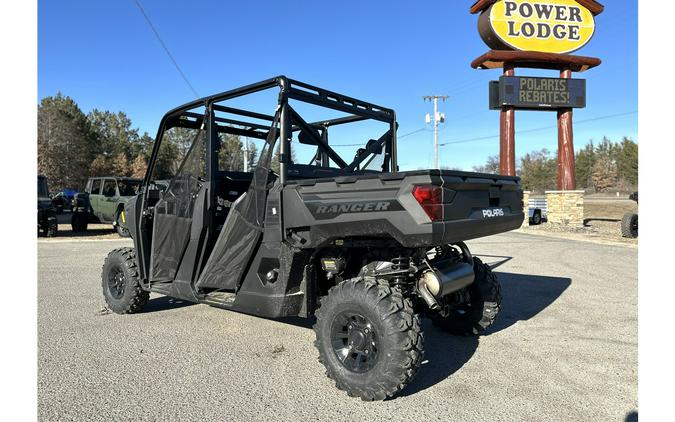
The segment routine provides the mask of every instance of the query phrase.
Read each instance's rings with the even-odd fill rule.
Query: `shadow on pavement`
[[[143,313],[157,312],[166,310],[175,309],[188,306],[195,305],[195,303],[187,301],[180,299],[173,298],[168,296],[162,296],[150,299],[143,309]]]
[[[633,411],[629,413],[628,413],[625,418],[625,422],[637,422],[638,420],[638,411]]]
[[[64,211],[63,213],[57,215],[57,220],[59,225],[59,229],[57,237],[75,238],[84,237],[97,237],[104,236],[123,239],[123,238],[119,236],[113,228],[111,224],[106,224],[90,223],[86,231],[82,232],[73,232],[71,228],[71,223],[72,213],[68,211]]]
[[[105,227],[107,228],[94,228],[96,229],[89,228],[84,232],[74,232],[71,230],[63,230],[60,226],[57,237],[62,238],[92,237],[99,236],[106,236],[123,238],[117,234],[113,229]]]
[[[517,322],[530,319],[549,306],[571,285],[571,279],[565,278],[496,272],[501,283],[503,296],[500,314],[495,323],[484,335],[489,335],[508,328]],[[459,337],[450,335],[436,328],[427,318],[423,322],[423,329],[425,333],[425,354],[424,359],[426,363],[422,365],[416,377],[410,385],[401,392],[401,396],[411,395],[424,390],[446,379],[462,367],[472,357],[479,345],[479,337]]]
[[[500,266],[501,266],[513,259],[513,257],[509,256],[489,255],[481,254],[479,255],[475,255],[476,257],[483,258],[491,258],[493,259],[498,258],[499,260],[495,262],[489,264],[490,268],[490,269],[494,270]]]
[[[493,326],[488,329],[484,335],[490,335],[508,328],[517,322],[529,320],[556,301],[571,284],[571,279],[567,278],[496,272],[497,276],[501,283],[503,296],[500,314]],[[422,322],[423,330],[425,334],[425,349],[424,362],[413,382],[401,392],[400,396],[408,396],[424,390],[444,380],[453,374],[469,361],[479,346],[479,337],[459,337],[450,335],[435,327],[426,317]],[[153,312],[178,308],[193,305],[194,303],[164,296],[150,299],[143,312]],[[316,318],[285,317],[269,320],[308,329],[312,328]],[[491,265],[495,268],[512,258],[495,256],[504,260]],[[638,419],[630,419],[630,413],[625,420],[632,421]]]

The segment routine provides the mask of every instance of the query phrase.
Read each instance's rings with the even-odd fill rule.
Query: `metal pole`
[[[248,172],[248,162],[249,158],[248,153],[248,139],[249,138],[245,137],[244,142],[244,162],[243,164],[244,172]]]
[[[557,190],[576,190],[575,163],[573,140],[573,111],[571,107],[564,109],[559,109],[557,113],[558,121],[558,163],[557,186]],[[560,73],[560,77],[569,79],[572,75],[571,69],[563,69]]]
[[[438,121],[437,116],[438,118],[438,109],[437,105],[438,97],[435,95],[433,99],[434,103],[434,168],[437,169],[439,168],[438,161]]]
[[[433,124],[434,130],[434,168],[439,170],[438,149],[438,127],[441,122],[440,116],[438,110],[438,98],[444,101],[449,97],[442,95],[435,95],[433,96],[424,96],[423,99],[426,100],[433,100],[434,106]]]
[[[507,106],[501,108],[500,117],[500,174],[512,176],[516,176],[515,153],[515,107]],[[509,63],[504,63],[504,76],[515,76],[515,71],[514,66]]]

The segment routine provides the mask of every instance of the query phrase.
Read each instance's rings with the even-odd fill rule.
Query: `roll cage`
[[[394,110],[376,105],[281,76],[270,79],[189,102],[170,111],[162,118],[144,181],[144,192],[150,183],[164,131],[172,127],[182,127],[196,129],[207,129],[209,142],[206,152],[206,181],[212,180],[217,170],[217,152],[220,147],[218,134],[229,134],[266,140],[272,127],[258,122],[274,122],[275,116],[219,104],[225,101],[277,87],[279,92],[275,113],[279,113],[278,138],[282,140],[279,150],[279,166],[281,183],[285,185],[290,178],[316,178],[329,173],[313,171],[317,168],[328,168],[331,160],[338,168],[330,172],[330,176],[344,176],[366,172],[360,168],[368,164],[368,157],[383,153],[382,172],[394,172],[398,170],[397,162],[396,137],[397,124]],[[378,140],[371,139],[363,148],[359,148],[353,161],[348,163],[328,144],[328,129],[331,127],[366,120],[375,120],[388,124],[389,128]],[[295,100],[349,114],[344,117],[307,123],[290,104],[288,100]],[[298,139],[300,143],[317,146],[317,151],[314,160],[319,166],[307,166],[291,162],[291,140],[294,132],[299,132]],[[202,107],[206,110],[203,114],[193,111]],[[237,118],[226,118],[217,114],[233,115]]]

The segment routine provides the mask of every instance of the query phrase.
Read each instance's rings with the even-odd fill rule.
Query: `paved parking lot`
[[[152,420],[303,421],[307,420],[472,421],[556,420],[565,421],[613,421],[636,420],[637,404],[637,248],[511,233],[468,242],[473,252],[494,266],[503,286],[503,310],[495,326],[483,338],[455,338],[442,333],[425,321],[425,361],[413,383],[399,396],[384,402],[365,403],[335,389],[318,363],[311,322],[295,319],[272,321],[201,305],[192,305],[153,295],[145,313],[123,316],[101,312],[100,271],[106,253],[116,247],[132,244],[127,240],[48,239],[38,242],[38,395],[38,409],[40,420]]]

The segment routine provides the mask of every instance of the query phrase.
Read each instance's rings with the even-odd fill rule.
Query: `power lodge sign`
[[[510,50],[533,51],[552,53],[568,53],[580,49],[590,41],[595,31],[594,14],[575,0],[498,0],[483,11],[478,20],[478,27],[481,37],[487,45],[496,50]]]

